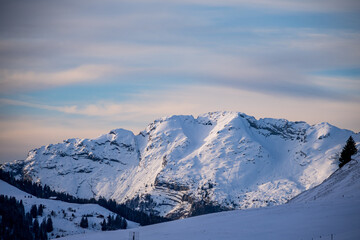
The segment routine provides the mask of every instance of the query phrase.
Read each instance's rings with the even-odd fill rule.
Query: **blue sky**
[[[95,137],[114,128],[127,128],[137,133],[156,118],[174,114],[199,114],[210,111],[227,110],[240,111],[258,118],[263,117],[285,118],[291,120],[304,120],[312,124],[326,121],[337,126],[359,132],[360,126],[360,2],[355,0],[307,0],[299,1],[269,0],[232,0],[228,1],[212,0],[191,0],[175,1],[152,0],[117,1],[113,0],[97,1],[1,1],[0,22],[0,161],[11,161],[15,159],[25,159],[28,149],[74,137]]]

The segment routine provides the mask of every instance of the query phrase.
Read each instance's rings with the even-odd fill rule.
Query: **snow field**
[[[100,224],[110,213],[111,217],[114,213],[96,204],[77,204],[64,202],[57,200],[43,199],[35,197],[20,190],[15,187],[10,185],[0,179],[0,194],[15,197],[18,201],[22,200],[25,208],[25,212],[30,212],[31,206],[36,204],[38,208],[41,203],[45,206],[43,213],[43,216],[37,216],[40,225],[44,218],[51,216],[53,223],[54,231],[47,235],[51,238],[58,236],[64,236],[76,234],[90,233],[102,230]],[[83,215],[88,215],[89,228],[85,229],[78,226]],[[133,228],[138,226],[138,224],[127,220],[128,224],[128,228]],[[55,214],[51,215],[52,210]]]

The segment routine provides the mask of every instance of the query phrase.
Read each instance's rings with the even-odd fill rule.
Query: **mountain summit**
[[[338,168],[338,155],[350,134],[359,145],[360,135],[348,130],[340,129],[327,123],[312,125],[302,122],[293,122],[282,119],[267,118],[258,120],[245,114],[236,112],[212,112],[197,117],[189,116],[174,116],[161,118],[148,125],[146,129],[135,136],[132,132],[122,129],[113,130],[106,134],[94,139],[70,139],[58,144],[44,146],[30,151],[26,160],[2,165],[3,169],[14,173],[19,177],[46,184],[57,191],[63,191],[82,198],[102,197],[112,199],[143,211],[172,218],[179,218],[197,214],[199,208],[242,209],[281,204],[302,192],[319,184]]]

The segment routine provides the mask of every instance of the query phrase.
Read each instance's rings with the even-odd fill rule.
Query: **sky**
[[[360,132],[360,1],[356,0],[184,0],[167,1],[163,0],[104,0],[50,1],[46,0],[20,1],[0,0],[0,163],[26,158],[27,152],[31,149],[70,138],[93,138],[117,128],[124,128],[132,131],[136,134],[156,119],[164,116],[190,114],[195,116],[212,111],[239,111],[258,118],[268,117],[283,118],[293,121],[305,121],[311,124],[325,122],[357,132]]]

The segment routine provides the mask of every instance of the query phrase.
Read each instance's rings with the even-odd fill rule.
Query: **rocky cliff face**
[[[281,204],[303,191],[319,184],[337,169],[337,156],[350,134],[358,144],[360,135],[347,130],[340,129],[326,123],[311,126],[304,122],[292,122],[282,119],[256,119],[239,112],[215,112],[202,115],[196,118],[192,116],[172,116],[156,120],[136,136],[132,132],[121,129],[113,130],[109,133],[94,139],[70,139],[58,144],[45,146],[30,151],[26,160],[2,165],[3,169],[17,173],[18,177],[27,178],[50,186],[57,191],[64,191],[83,198],[100,197],[110,198],[148,212],[175,218],[196,214],[199,209],[214,211],[221,209],[241,209]]]

